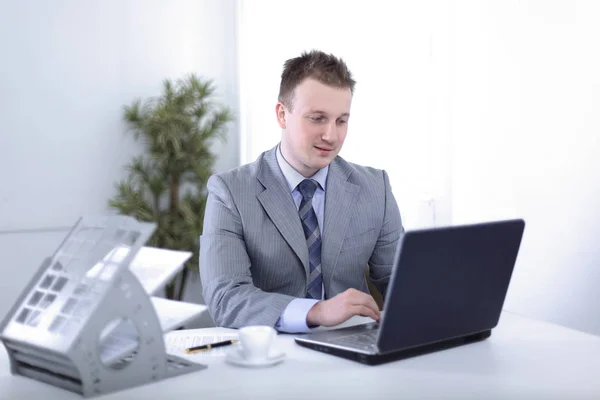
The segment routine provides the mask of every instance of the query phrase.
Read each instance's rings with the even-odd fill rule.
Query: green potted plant
[[[134,158],[127,166],[129,173],[127,178],[116,185],[117,193],[109,202],[109,207],[121,214],[132,216],[141,221],[151,221],[157,224],[157,230],[146,245],[167,249],[192,251],[193,255],[182,270],[166,287],[166,298],[181,300],[189,277],[198,270],[199,237],[202,231],[207,192],[206,183],[212,173],[216,156],[211,150],[211,146],[216,139],[225,139],[227,126],[232,119],[231,110],[213,100],[215,88],[214,83],[193,74],[174,83],[169,80],[164,81],[162,95],[144,101],[137,99],[130,105],[124,107],[124,119],[137,140],[141,140],[145,150],[143,154]]]

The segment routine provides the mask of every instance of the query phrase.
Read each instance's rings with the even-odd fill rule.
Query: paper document
[[[165,343],[167,353],[180,356],[186,356],[185,349],[192,347],[229,340],[238,340],[238,334],[234,333],[219,335],[212,335],[184,334],[185,331],[181,331],[182,334],[172,335],[165,336]],[[187,356],[197,356],[220,357],[225,356],[226,352],[230,350],[231,346],[222,346],[202,352],[195,353]]]
[[[163,332],[167,332],[181,327],[207,310],[207,306],[155,297],[151,297],[151,301],[158,317]]]
[[[183,267],[185,262],[191,257],[192,253],[190,252],[162,249],[151,247],[142,247],[136,255],[130,266],[131,272],[137,277],[148,294],[154,294],[168,283]]]
[[[173,250],[144,246],[138,252],[132,261],[129,267],[131,272],[137,277],[146,292],[151,295],[155,293],[166,285],[184,267],[184,263],[191,257],[192,252]],[[115,249],[111,250],[103,260],[92,267],[85,275],[89,278],[110,279],[116,268],[116,263],[121,262],[128,254],[130,248],[122,246]]]

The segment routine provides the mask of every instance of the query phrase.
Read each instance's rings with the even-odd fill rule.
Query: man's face
[[[310,177],[318,170],[328,165],[337,155],[341,149],[347,133],[347,127],[352,98],[351,88],[339,88],[331,87],[309,78],[304,81],[296,87],[291,103],[291,111],[279,102],[276,108],[278,121],[283,131],[281,146],[282,154],[289,164],[305,177]]]

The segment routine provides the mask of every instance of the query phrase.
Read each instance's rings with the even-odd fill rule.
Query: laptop
[[[498,323],[522,239],[525,223],[522,219],[515,219],[456,226],[406,231],[399,242],[380,321],[351,327],[311,333],[295,337],[295,342],[300,346],[367,364],[373,365],[434,352],[480,341],[488,338]]]

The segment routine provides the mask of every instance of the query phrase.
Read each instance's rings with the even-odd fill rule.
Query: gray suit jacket
[[[277,162],[276,147],[258,156],[257,161],[219,175],[213,175],[208,182],[208,197],[205,213],[203,233],[200,238],[200,271],[204,298],[216,325],[234,328],[257,324],[274,326],[289,302],[298,297],[305,298],[309,273],[308,250],[298,213],[288,186]],[[398,242],[403,231],[400,214],[385,171],[348,163],[338,156],[330,165],[325,196],[321,259],[325,298],[330,298],[352,287],[368,293],[365,271],[368,262],[372,281],[383,294],[386,290]]]

